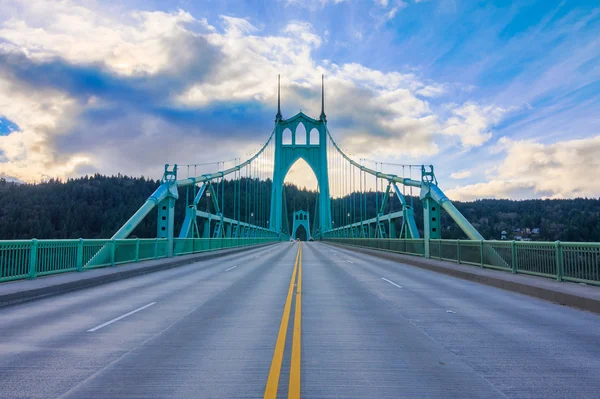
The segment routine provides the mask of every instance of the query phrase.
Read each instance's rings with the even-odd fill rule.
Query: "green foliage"
[[[502,231],[507,231],[509,240],[518,235],[537,241],[570,241],[579,242],[600,241],[600,199],[577,198],[573,199],[520,200],[522,201],[488,199],[462,203],[456,201],[456,207],[486,239],[500,239]],[[463,238],[457,226],[450,223],[450,218],[442,212],[442,222],[445,227],[444,238]],[[540,228],[540,234],[530,234],[522,231],[527,228],[531,229]],[[521,232],[514,232],[518,227]]]
[[[0,179],[0,239],[63,238],[107,238],[113,235],[156,189],[160,182],[153,179],[95,175],[65,181],[53,180],[38,184],[17,184]],[[518,235],[544,241],[600,241],[600,199],[578,199],[567,200],[483,200],[472,202],[455,202],[456,206],[486,239],[500,239],[501,231],[507,231],[509,240]],[[267,227],[272,182],[242,179],[237,189],[232,181],[227,181],[222,185],[215,184],[219,206],[224,208],[225,216],[234,218],[234,207],[239,211],[240,219]],[[361,219],[360,205],[362,196],[363,219],[374,218],[381,203],[382,193],[369,192],[363,195],[355,194],[342,199],[334,199],[332,216],[336,226]],[[283,226],[291,229],[293,211],[302,209],[310,212],[311,229],[318,218],[316,206],[317,193],[291,184],[285,184],[287,219]],[[180,198],[176,206],[175,228],[177,233],[184,217],[186,203],[192,202],[194,189],[179,189]],[[138,237],[156,237],[156,212],[151,212],[132,234]],[[462,232],[446,214],[442,211],[443,238],[466,238]],[[413,203],[418,228],[422,230],[422,207],[417,197],[407,197],[407,203]],[[202,198],[198,209],[217,213],[211,199]],[[386,206],[385,213],[401,210],[398,199],[392,196]],[[540,234],[528,234],[512,232],[517,228],[540,228]],[[249,215],[253,209],[256,215]]]
[[[65,181],[53,180],[38,184],[17,184],[0,179],[0,239],[54,238],[58,239],[75,238],[106,238],[111,236],[139,207],[158,186],[158,181],[142,178],[133,178],[121,175],[110,177],[95,175]],[[142,231],[152,230],[156,237],[156,214],[143,222],[138,230]]]

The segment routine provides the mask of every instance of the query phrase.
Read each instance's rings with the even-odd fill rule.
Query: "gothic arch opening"
[[[298,145],[306,145],[307,143],[307,132],[305,127],[303,123],[299,123],[297,127],[296,126],[295,139],[295,144]]]
[[[317,129],[315,128],[313,128],[310,133],[309,144],[312,145],[318,145],[319,143],[319,133]]]
[[[299,188],[303,188],[314,191],[318,190],[318,181],[316,176],[313,170],[303,158],[298,158],[292,165],[287,172],[284,178],[284,184],[289,183],[293,184]]]
[[[299,225],[296,230],[296,239],[298,239],[301,241],[307,241],[309,235],[304,225]]]
[[[287,145],[291,145],[292,143],[292,133],[290,129],[288,128],[286,128],[282,133],[282,144]]]
[[[299,158],[292,164],[284,178],[286,204],[284,208],[283,218],[287,220],[284,224],[287,224],[291,230],[294,222],[294,211],[303,210],[308,212],[310,220],[307,219],[312,226],[315,220],[314,215],[317,215],[318,181],[316,175],[312,169],[304,159]]]

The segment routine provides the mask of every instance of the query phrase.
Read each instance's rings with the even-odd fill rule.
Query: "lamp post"
[[[210,200],[211,194],[209,190],[207,190],[206,193],[206,212],[209,213],[210,213]]]
[[[349,211],[347,214],[347,226],[351,226],[350,225],[350,213]],[[349,233],[349,231],[350,227],[347,227],[345,230],[346,237],[348,237]]]

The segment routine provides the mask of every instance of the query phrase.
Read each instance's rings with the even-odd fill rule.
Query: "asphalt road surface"
[[[52,297],[0,308],[0,398],[261,398],[265,397],[342,398],[600,398],[600,316],[499,289],[315,242],[299,244],[287,242]]]

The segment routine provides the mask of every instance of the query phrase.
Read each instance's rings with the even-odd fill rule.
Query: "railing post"
[[[517,264],[517,256],[516,243],[513,239],[513,241],[511,241],[511,257],[512,269],[512,273],[514,273],[516,274],[518,269]]]
[[[460,264],[461,262],[460,258],[461,258],[460,244],[460,240],[457,239],[457,263]]]
[[[116,243],[115,239],[111,239],[111,267],[114,267],[115,265],[115,259],[116,247]]]
[[[556,280],[558,281],[562,281],[563,279],[564,269],[562,247],[560,240],[555,242],[556,256]]]
[[[30,253],[29,274],[29,278],[32,279],[36,278],[37,256],[37,239],[32,239],[32,243],[30,249]]]
[[[77,271],[82,272],[83,270],[83,238],[80,238],[78,242],[77,253]]]
[[[156,239],[155,237],[154,254],[154,259],[157,259],[158,257],[158,236]]]
[[[440,239],[438,239],[438,245],[439,253],[438,251],[439,259],[440,260],[442,260],[442,240]]]
[[[480,240],[480,265],[483,269],[484,263],[484,241],[482,240]]]
[[[139,262],[140,246],[140,239],[138,238],[136,238],[136,242],[135,257],[135,263],[137,263]]]

